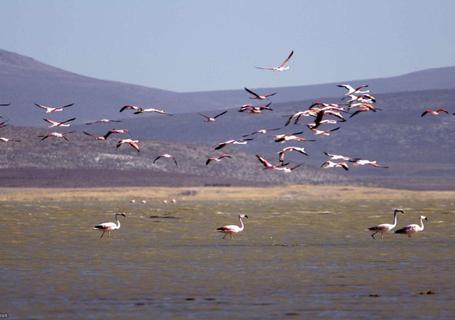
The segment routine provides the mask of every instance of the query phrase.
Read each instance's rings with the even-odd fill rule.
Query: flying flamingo
[[[225,234],[223,237],[224,240],[228,233],[231,239],[233,238],[233,234],[236,234],[243,231],[244,229],[244,224],[242,220],[242,218],[248,218],[248,216],[244,214],[240,214],[239,216],[240,226],[234,225],[227,225],[217,228],[216,230]]]
[[[323,154],[324,154],[330,158],[330,160],[340,160],[345,161],[354,162],[360,159],[357,158],[354,158],[346,156],[334,154],[330,154],[326,152],[323,152]]]
[[[165,158],[172,159],[174,162],[176,166],[178,166],[177,159],[176,161],[175,157],[169,154],[163,154],[158,156],[153,160],[153,164],[158,160],[161,158]]]
[[[285,147],[285,148],[278,152],[279,158],[279,162],[283,164],[285,155],[288,152],[298,152],[307,156],[309,156],[308,155],[303,147]]]
[[[68,105],[53,107],[48,106],[35,103],[35,107],[36,106],[44,110],[45,110],[46,113],[50,113],[59,112],[63,111],[65,108],[70,107],[74,105],[74,103],[68,104]]]
[[[307,139],[305,138],[297,135],[302,134],[303,134],[303,131],[300,132],[296,132],[291,134],[283,134],[275,135],[274,137],[274,141],[278,143],[283,143],[289,141],[316,141],[314,140]]]
[[[260,129],[253,132],[252,133],[243,135],[242,137],[246,137],[251,136],[257,134],[267,134],[267,132],[272,131],[277,131],[283,129],[281,128],[274,128],[270,129],[264,128],[265,129]]]
[[[95,121],[85,123],[85,125],[99,124],[110,123],[115,123],[113,122],[118,123],[122,121],[120,120],[114,120],[108,119],[102,118],[104,119],[100,119]]]
[[[323,168],[342,168],[347,171],[349,170],[348,164],[345,162],[341,162],[339,163],[328,160],[329,161],[324,162],[321,166]]]
[[[351,161],[355,163],[354,164],[363,166],[364,165],[368,165],[373,167],[382,168],[388,168],[388,166],[379,165],[376,160],[373,161],[369,160],[359,159],[355,159],[355,161]]]
[[[47,128],[60,127],[69,127],[72,125],[69,123],[73,121],[77,118],[72,118],[61,122],[52,120],[51,119],[43,118],[44,121],[49,123],[51,125]]]
[[[93,138],[96,140],[101,141],[106,141],[108,137],[112,134],[117,134],[128,133],[128,130],[126,129],[111,129],[113,130],[109,130],[104,136],[96,136],[88,132],[84,131],[83,132],[84,134]]]
[[[272,67],[255,67],[258,69],[274,71],[278,71],[280,72],[288,70],[290,68],[288,64],[289,60],[290,60],[294,53],[294,51],[291,51],[287,58],[278,66]]]
[[[222,159],[227,158],[232,158],[232,155],[226,154],[222,153],[224,154],[218,155],[220,156],[209,157],[206,162],[206,166],[207,165],[211,162],[213,161],[218,162],[222,161]]]
[[[264,95],[260,95],[245,87],[244,86],[244,90],[245,90],[252,95],[254,95],[249,99],[266,100],[270,97],[275,95],[276,93],[277,92],[273,93]]]
[[[331,134],[331,132],[336,131],[340,129],[340,127],[338,127],[333,129],[327,130],[321,130],[312,128],[311,130],[315,136],[316,135],[319,136],[319,135],[326,136],[330,136]]]
[[[240,107],[238,111],[239,112],[248,112],[253,114],[257,114],[262,113],[263,110],[273,111],[273,109],[269,106],[273,103],[269,102],[268,104],[264,105],[254,106],[251,104],[245,104]]]
[[[94,226],[93,229],[97,230],[102,231],[102,233],[100,237],[100,239],[103,237],[106,231],[108,232],[108,237],[110,238],[111,231],[116,230],[120,228],[120,222],[118,217],[121,216],[125,217],[126,219],[126,215],[123,213],[116,213],[115,216],[116,223],[112,222],[107,222],[99,224]]]
[[[153,112],[165,115],[172,116],[173,114],[168,113],[161,109],[153,108],[138,108],[134,113],[134,114],[138,114],[150,112]]]
[[[287,121],[284,126],[288,126],[293,120],[294,122],[294,124],[298,124],[298,122],[303,115],[303,117],[307,117],[311,116],[316,117],[317,115],[317,111],[313,110],[306,110],[304,111],[300,111],[293,113],[295,114],[290,115]]]
[[[353,88],[351,85],[347,84],[340,84],[336,86],[339,87],[341,87],[346,89],[347,91],[345,94],[346,96],[356,94],[364,94],[369,93],[369,90],[360,90],[369,86],[367,85],[362,85],[356,88]]]
[[[12,142],[19,142],[22,140],[8,138],[2,137],[0,137],[0,141],[5,143]]]
[[[399,229],[394,232],[397,234],[407,234],[409,238],[410,237],[415,233],[420,232],[424,230],[423,220],[428,220],[427,217],[423,216],[420,216],[420,225],[416,224],[411,224]]]
[[[122,112],[126,110],[131,110],[138,111],[140,108],[141,110],[141,108],[134,105],[125,105],[118,111],[121,112]]]
[[[207,119],[205,120],[208,122],[215,122],[217,118],[227,113],[229,111],[226,111],[228,110],[224,111],[212,117],[213,116],[208,116],[201,113],[198,114],[200,115]]]
[[[256,156],[260,163],[264,166],[264,170],[271,170],[282,171],[285,173],[290,173],[294,170],[303,165],[303,163],[297,165],[291,168],[285,166],[288,164],[288,163],[277,166],[272,164],[264,158],[259,155],[256,155]]]
[[[133,148],[138,152],[140,152],[139,141],[140,140],[127,139],[123,139],[119,141],[118,142],[116,146],[118,149],[121,145],[126,144],[127,144]]]
[[[376,97],[367,93],[360,95],[351,94],[347,96],[350,98],[347,102],[349,104],[354,103],[352,102],[361,103],[375,103],[376,101]],[[346,97],[341,100],[343,100],[348,97]]]
[[[217,150],[219,150],[230,144],[243,144],[243,145],[248,143],[248,141],[254,140],[251,138],[244,138],[246,139],[236,140],[232,139],[218,144],[214,149]]]
[[[67,137],[66,136],[67,134],[74,133],[74,131],[71,131],[69,132],[62,133],[58,132],[52,132],[48,133],[45,135],[39,135],[38,137],[42,138],[41,141],[42,141],[50,137],[61,138],[66,139],[64,140],[69,141]]]
[[[393,219],[393,224],[389,224],[385,223],[373,226],[373,227],[367,228],[369,229],[367,230],[374,231],[371,235],[371,237],[376,240],[375,235],[378,233],[380,233],[382,241],[384,233],[388,232],[395,228],[397,223],[397,214],[400,213],[404,214],[404,211],[400,209],[396,209],[394,210]]]
[[[440,115],[438,114],[444,113],[448,114],[449,113],[446,109],[442,108],[438,108],[437,110],[430,109],[426,109],[421,115],[421,117],[423,117],[428,114],[435,116]]]

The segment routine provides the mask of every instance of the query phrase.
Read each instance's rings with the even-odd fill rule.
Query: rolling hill
[[[331,172],[305,166],[290,175],[274,172],[265,172],[253,155],[241,152],[242,148],[233,148],[229,151],[235,157],[219,163],[205,164],[208,156],[216,153],[210,146],[162,142],[145,139],[141,141],[141,149],[139,153],[126,145],[117,149],[115,146],[119,136],[110,138],[105,142],[96,141],[79,132],[68,135],[70,141],[48,139],[41,142],[38,136],[46,133],[46,129],[12,127],[1,128],[1,135],[21,140],[18,142],[10,142],[1,144],[2,153],[0,160],[0,182],[1,186],[79,186],[166,185],[170,186],[193,185],[266,185],[288,183],[342,183],[350,180],[348,176],[342,173]],[[164,153],[170,153],[175,156],[178,162],[178,167],[172,161],[160,160],[155,163],[152,162],[157,156]]]
[[[46,65],[24,56],[0,50],[0,102],[11,102],[12,106],[0,108],[0,115],[7,119],[11,126],[0,129],[0,135],[22,139],[21,143],[0,145],[3,151],[0,161],[0,185],[20,185],[22,181],[34,185],[138,185],[164,185],[312,183],[356,183],[415,188],[449,189],[455,187],[455,115],[419,117],[424,108],[442,106],[455,113],[455,67],[426,70],[392,78],[358,81],[350,83],[368,83],[378,100],[379,112],[360,114],[339,125],[340,129],[330,137],[318,137],[316,142],[303,143],[310,156],[289,155],[289,159],[294,163],[305,162],[304,166],[291,175],[263,171],[254,156],[257,152],[273,162],[279,149],[292,144],[276,144],[270,135],[257,135],[248,145],[227,149],[235,154],[235,159],[206,167],[204,163],[216,143],[240,137],[257,129],[282,127],[289,115],[295,111],[307,109],[315,98],[328,102],[339,102],[344,91],[332,84],[275,89],[279,91],[272,105],[274,111],[256,115],[237,112],[237,108],[232,108],[214,124],[204,122],[198,112],[213,113],[248,101],[243,90],[214,92],[180,93],[85,77]],[[70,143],[50,141],[39,142],[37,135],[46,131],[35,127],[44,127],[42,111],[33,106],[34,102],[53,104],[75,102],[75,106],[58,115],[58,120],[76,116],[79,124],[73,127],[80,133],[74,134]],[[354,167],[347,173],[342,170],[324,170],[318,168],[325,159],[323,151],[377,160],[391,168],[385,169]],[[114,127],[129,128],[129,137],[141,139],[143,149],[139,154],[125,147],[116,150],[113,142],[117,137],[106,144],[91,140],[80,132],[86,130],[99,135]],[[130,112],[118,113],[119,106],[126,103],[166,106],[166,110],[176,113],[173,117],[154,115],[134,115]],[[183,165],[177,167],[164,163],[157,165],[150,163],[155,156],[163,152],[175,153]],[[102,117],[118,118],[125,117],[120,124],[87,126],[80,123]],[[303,124],[289,126],[278,131],[290,133],[302,130],[307,138],[313,135]]]
[[[12,124],[23,126],[45,126],[40,120],[42,111],[33,106],[34,102],[53,105],[64,104],[75,102],[75,106],[68,109],[66,115],[70,116],[77,116],[79,123],[102,117],[115,118],[127,118],[131,115],[117,113],[121,105],[132,104],[151,106],[159,106],[173,113],[183,113],[223,109],[228,106],[233,107],[248,102],[248,96],[241,88],[249,84],[239,82],[239,90],[186,93],[181,93],[118,82],[96,79],[80,75],[50,66],[28,57],[0,49],[0,102],[11,102],[13,107],[0,110],[0,114],[9,119]],[[347,81],[353,84],[368,83],[375,93],[384,93],[443,89],[455,89],[455,66],[446,68],[430,69],[395,77],[379,79],[369,79],[358,81]],[[339,97],[344,91],[333,84],[316,85],[274,88],[268,88],[263,90],[279,92],[272,100],[276,103],[296,102],[326,97]]]

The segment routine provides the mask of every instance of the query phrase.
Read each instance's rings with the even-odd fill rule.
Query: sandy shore
[[[415,191],[364,187],[309,185],[293,185],[291,186],[269,187],[260,188],[256,187],[180,187],[176,188],[166,187],[152,187],[140,188],[136,187],[120,188],[76,188],[72,189],[66,188],[48,188],[44,189],[38,188],[0,188],[0,201],[47,201],[51,200],[60,201],[112,201],[137,199],[160,200],[170,199],[203,201],[218,200],[216,201],[229,200],[291,199],[332,200],[340,200],[344,199],[355,200],[368,199],[372,200],[391,199],[413,199],[420,198],[429,200],[446,199],[455,199],[455,191]]]

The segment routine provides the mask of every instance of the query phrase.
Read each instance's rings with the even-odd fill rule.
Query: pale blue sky
[[[230,89],[238,89],[244,86],[255,87],[288,86],[390,76],[427,68],[455,65],[454,19],[455,1],[383,0],[322,1],[208,0],[192,1],[86,0],[68,1],[46,0],[1,0],[0,5],[0,48],[20,53],[61,68],[85,75],[177,91],[192,91]],[[290,71],[280,74],[256,70],[254,65],[277,65],[293,48],[295,52]]]

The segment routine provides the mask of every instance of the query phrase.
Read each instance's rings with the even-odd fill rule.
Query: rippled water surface
[[[387,318],[440,319],[455,319],[455,203],[448,201],[429,203],[410,199],[399,204],[386,201],[338,202],[316,202],[291,200],[248,202],[187,201],[174,204],[146,204],[62,202],[28,203],[0,202],[0,280],[0,313],[8,313],[9,318],[50,319],[270,319],[298,318],[383,319]],[[430,220],[424,232],[413,238],[390,234],[382,241],[372,239],[365,227],[392,220],[392,207],[406,206],[406,214],[399,217],[399,225],[417,222],[419,214],[427,215]],[[120,229],[112,233],[112,237],[99,239],[99,232],[90,228],[97,223],[113,220],[113,213],[121,210],[129,212]],[[249,214],[245,231],[233,240],[221,240],[221,234],[214,231],[220,225],[238,223],[237,212]]]

